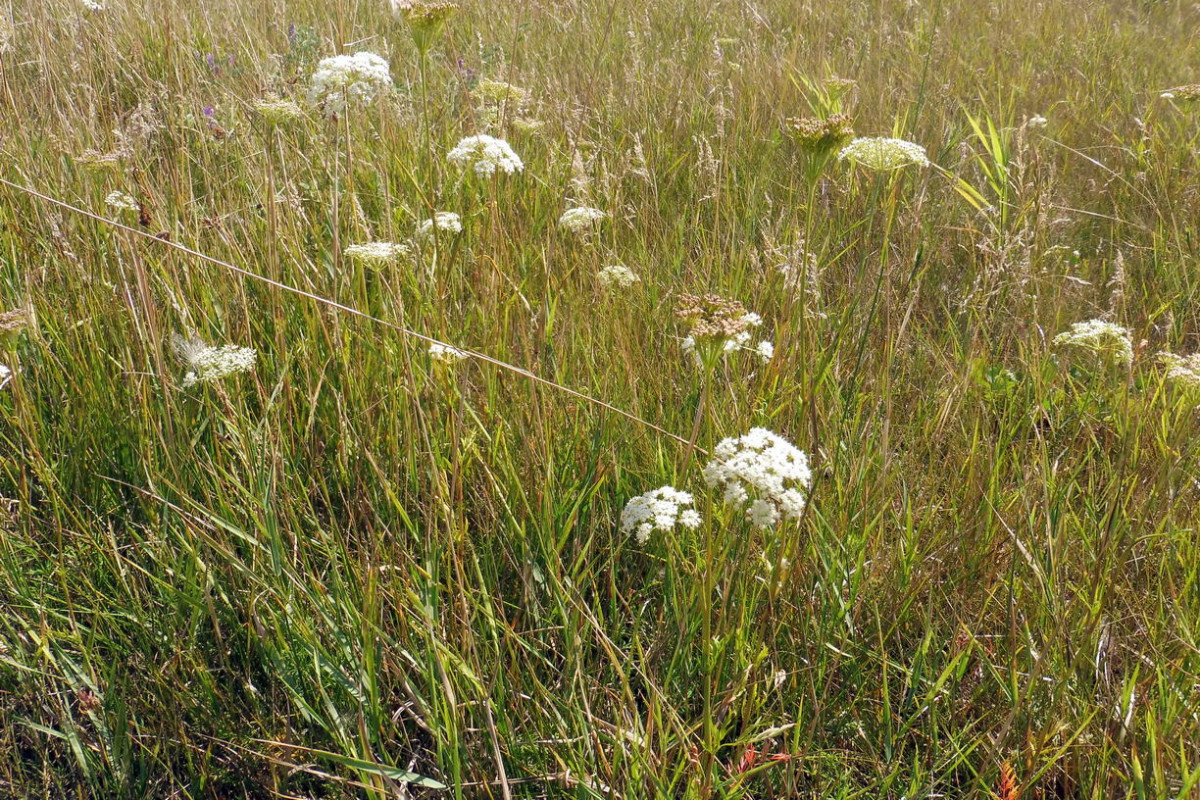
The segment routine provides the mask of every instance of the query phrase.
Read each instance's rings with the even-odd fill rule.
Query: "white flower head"
[[[764,364],[769,362],[773,358],[775,350],[773,343],[765,340],[759,342],[754,349],[756,353]]]
[[[281,98],[275,95],[269,95],[252,101],[251,105],[263,120],[272,125],[280,125],[304,118],[304,110],[296,103],[291,100]]]
[[[693,504],[693,496],[689,493],[680,491],[671,486],[667,485],[630,499],[621,514],[621,532],[628,534],[634,534],[638,544],[644,545],[654,530],[671,531],[677,524],[689,529],[697,529],[702,521],[700,514],[693,508],[687,508]]]
[[[497,108],[519,109],[525,106],[530,98],[530,92],[523,88],[509,83],[484,78],[480,80],[471,91],[472,97],[484,108]]]
[[[800,517],[806,502],[804,493],[811,484],[812,477],[807,455],[785,439],[763,428],[753,428],[747,435],[737,438],[725,438],[714,448],[712,459],[703,471],[705,481],[711,488],[722,488],[725,502],[738,507],[745,507],[747,516],[757,528],[773,527],[780,518],[795,520]]]
[[[754,352],[762,359],[762,344],[774,352],[769,342],[753,342],[752,329],[763,326],[763,318],[758,314],[747,310],[740,302],[728,300],[714,295],[699,296],[684,294],[679,296],[676,315],[690,322],[689,335],[680,342],[684,353],[690,356],[697,365],[702,367],[713,362],[705,356],[717,357],[743,351]]]
[[[343,252],[347,258],[373,269],[379,269],[393,263],[409,253],[409,247],[402,243],[377,241],[347,246]]]
[[[217,347],[210,347],[197,337],[189,339],[176,335],[174,341],[176,353],[188,368],[182,384],[186,388],[202,382],[216,381],[231,375],[252,371],[256,365],[257,351],[253,348],[226,345]]]
[[[626,266],[618,264],[614,264],[605,267],[597,273],[597,279],[602,286],[607,289],[628,289],[635,283],[639,282],[640,278]]]
[[[123,212],[128,211],[139,212],[141,207],[138,201],[130,195],[120,191],[113,191],[106,196],[105,203],[112,211]]]
[[[12,380],[12,370],[7,366],[0,363],[0,389],[2,389]]]
[[[343,114],[350,106],[367,104],[392,86],[388,61],[373,53],[361,52],[351,55],[341,55],[322,59],[311,78],[309,92],[309,100],[312,105],[322,107],[327,115]]]
[[[1172,88],[1165,91],[1160,94],[1160,99],[1173,100],[1188,103],[1200,100],[1200,84],[1189,84]]]
[[[105,7],[104,3],[97,0],[82,0],[82,4],[85,9],[94,12],[103,11]]]
[[[490,178],[498,171],[510,174],[522,171],[525,166],[520,158],[506,141],[484,134],[462,138],[447,156],[448,161],[464,169],[471,167],[479,178]]]
[[[1089,351],[1103,358],[1109,358],[1121,365],[1128,366],[1132,363],[1133,357],[1132,338],[1129,330],[1114,323],[1098,319],[1074,323],[1068,330],[1057,335],[1053,340],[1054,346],[1075,348]]]
[[[584,234],[595,230],[607,216],[606,212],[596,208],[586,207],[577,207],[566,210],[559,219],[558,223],[561,228],[575,234]]]
[[[462,231],[461,217],[456,213],[445,211],[437,211],[432,218],[423,220],[418,226],[414,237],[420,241],[426,241],[432,238],[435,225],[437,231],[449,234],[456,234]]]
[[[895,138],[869,137],[854,139],[839,152],[838,159],[851,161],[872,170],[884,171],[898,169],[909,165],[924,166],[930,165],[925,149],[921,145]]]
[[[1039,115],[1035,115],[1029,118],[1026,122],[1027,127],[1033,129],[1043,128],[1048,124],[1048,120],[1043,116]]]
[[[1166,377],[1170,381],[1184,388],[1191,389],[1200,389],[1200,352],[1185,356],[1181,356],[1168,352],[1163,352],[1158,355],[1158,360],[1167,367]]]
[[[448,364],[455,364],[467,358],[467,353],[452,346],[439,343],[435,343],[430,345],[428,353],[433,361]]]

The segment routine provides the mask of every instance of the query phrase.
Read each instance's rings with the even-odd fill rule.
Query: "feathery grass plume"
[[[447,211],[436,211],[433,218],[423,220],[417,227],[414,237],[417,241],[427,241],[433,237],[434,227],[437,231],[449,234],[456,234],[461,233],[462,229],[461,217],[456,213]]]
[[[7,366],[0,363],[0,389],[2,389],[12,380],[12,370]]]
[[[344,113],[349,107],[367,104],[392,87],[389,63],[378,55],[368,52],[360,52],[352,55],[340,55],[322,59],[311,77],[308,97],[310,104],[321,109],[328,117]]]
[[[29,318],[25,309],[16,309],[6,312],[0,312],[0,346],[10,345],[27,326],[29,322]]]
[[[173,341],[175,352],[188,369],[181,385],[186,389],[198,383],[216,381],[232,375],[253,370],[256,364],[257,352],[254,348],[227,345],[216,347],[208,346],[201,338],[194,336],[188,340],[176,333]]]
[[[371,269],[381,269],[399,260],[410,252],[410,248],[402,243],[377,241],[347,246],[342,254],[349,259]]]
[[[598,272],[596,276],[602,287],[609,290],[618,289],[628,289],[641,280],[638,276],[626,266],[619,264],[613,264],[605,267]]]
[[[764,529],[775,525],[781,517],[792,520],[799,518],[807,502],[804,493],[811,485],[812,475],[806,454],[782,437],[764,428],[752,428],[746,436],[724,439],[714,448],[712,459],[702,471],[708,487],[723,489],[725,502],[738,507],[746,506],[746,514],[754,526]]]
[[[1159,98],[1187,103],[1200,101],[1200,84],[1187,84],[1163,91]]]
[[[590,207],[577,207],[568,209],[562,214],[558,221],[559,227],[575,234],[586,234],[595,231],[607,216],[607,213],[599,209]]]
[[[252,101],[251,105],[255,112],[269,125],[282,125],[304,118],[304,110],[294,101],[281,98],[272,94]]]
[[[454,347],[438,343],[430,344],[428,353],[431,359],[435,362],[450,365],[456,364],[469,357],[466,353]]]
[[[838,160],[847,160],[872,170],[881,171],[895,170],[912,165],[925,167],[930,165],[925,149],[920,145],[901,139],[881,137],[856,138],[840,150]]]
[[[1128,367],[1133,361],[1132,339],[1129,330],[1114,323],[1098,319],[1073,323],[1070,328],[1054,337],[1053,344],[1057,347],[1081,349],[1093,353],[1099,358],[1112,361]]]
[[[1166,379],[1188,390],[1200,389],[1200,351],[1187,356],[1182,356],[1168,352],[1160,352],[1156,358],[1167,368]]]
[[[407,25],[415,45],[423,57],[437,38],[441,35],[446,23],[458,8],[458,4],[451,2],[421,2],[417,0],[391,0],[392,11],[402,18]]]
[[[113,191],[108,194],[105,199],[105,203],[107,207],[114,211],[121,212],[140,212],[140,205],[136,199],[126,193],[119,191]]]
[[[525,166],[520,158],[506,141],[484,134],[462,138],[447,156],[447,161],[464,169],[471,167],[477,176],[483,178],[490,178],[498,171],[511,174],[522,171]]]
[[[843,147],[853,140],[854,134],[851,116],[839,112],[826,118],[789,118],[787,122],[788,130],[793,140],[808,154],[819,157],[827,157],[835,150]]]
[[[698,511],[686,507],[693,505],[694,499],[690,493],[677,490],[673,486],[667,485],[630,499],[622,512],[620,521],[622,534],[634,534],[638,545],[645,545],[654,530],[669,532],[678,524],[693,530],[700,526],[702,519]]]

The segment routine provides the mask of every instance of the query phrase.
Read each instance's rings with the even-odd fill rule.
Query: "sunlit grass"
[[[0,6],[0,387],[0,796],[27,797],[984,798],[1010,792],[1005,763],[1028,798],[1189,798],[1200,785],[1200,548],[1196,544],[1198,253],[1197,9],[1181,3],[695,3],[529,3],[395,14],[387,2],[48,2]],[[804,451],[803,501],[765,507],[704,476],[719,443],[762,427]],[[658,487],[672,488],[676,515],[652,526],[626,503]],[[361,53],[371,90],[338,94],[333,56]],[[701,330],[680,307],[707,297],[732,313]]]

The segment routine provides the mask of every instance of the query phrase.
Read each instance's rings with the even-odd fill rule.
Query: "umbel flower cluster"
[[[257,351],[252,348],[229,345],[210,347],[197,337],[189,339],[176,335],[174,341],[175,351],[188,369],[182,383],[183,387],[190,387],[198,383],[216,381],[235,374],[252,371],[256,363]]]
[[[345,248],[343,254],[349,259],[372,269],[379,269],[393,263],[410,252],[407,244],[378,241],[352,245]]]
[[[309,91],[309,101],[330,116],[343,114],[350,106],[369,103],[392,86],[388,61],[371,52],[360,52],[352,55],[342,55],[321,59],[311,79]]]
[[[460,362],[468,357],[467,353],[452,346],[439,343],[434,343],[430,345],[428,352],[433,361],[451,365]]]
[[[561,216],[558,222],[560,228],[575,234],[585,234],[595,230],[606,217],[607,213],[597,208],[587,207],[574,207],[566,210]]]
[[[459,7],[454,2],[421,2],[417,0],[391,0],[392,10],[407,23],[415,45],[422,54],[427,53],[435,38],[439,36],[447,21]]]
[[[1189,84],[1170,89],[1161,93],[1160,97],[1163,99],[1180,101],[1181,102],[1191,102],[1200,101],[1200,84]]]
[[[619,264],[613,264],[605,267],[597,273],[597,279],[605,289],[628,289],[641,280],[629,267]]]
[[[621,531],[626,534],[633,533],[638,543],[644,545],[654,530],[669,532],[678,524],[690,529],[697,529],[702,521],[700,514],[692,506],[694,499],[692,495],[667,485],[632,498],[625,507],[621,515]]]
[[[476,104],[476,120],[485,129],[491,128],[510,120],[516,123],[518,119],[517,115],[529,104],[531,95],[528,90],[510,83],[485,78],[479,81],[470,93]]]
[[[859,138],[853,140],[838,153],[838,160],[847,160],[872,170],[881,171],[893,170],[912,165],[925,167],[931,165],[923,146],[905,140],[893,138]]]
[[[0,364],[0,389],[2,389],[10,382],[12,374],[11,370],[7,365]]]
[[[676,315],[690,324],[689,335],[680,343],[684,352],[693,355],[699,365],[703,365],[707,354],[727,354],[742,350],[752,350],[766,363],[774,354],[773,344],[767,340],[752,345],[752,330],[762,325],[762,317],[755,313],[747,311],[740,302],[711,295],[700,296],[683,294],[678,299]]]
[[[137,212],[141,209],[138,201],[131,196],[121,191],[113,191],[106,196],[105,203],[110,209],[119,212],[130,211]]]
[[[786,121],[792,137],[802,149],[816,155],[823,155],[848,144],[855,137],[850,115],[838,113],[825,118],[791,118]]]
[[[522,171],[524,167],[523,162],[506,141],[484,134],[462,138],[447,156],[448,161],[464,169],[472,168],[477,176],[483,178],[490,178],[498,171],[510,174]]]
[[[773,526],[781,518],[794,520],[800,517],[806,502],[804,492],[810,487],[812,476],[806,454],[777,434],[762,428],[753,428],[746,436],[724,439],[713,449],[713,459],[704,467],[703,475],[708,487],[722,489],[726,502],[738,507],[746,506],[746,515],[756,527],[765,528]]]
[[[1196,353],[1186,356],[1182,356],[1167,352],[1161,352],[1158,357],[1159,361],[1167,368],[1166,377],[1170,381],[1188,389],[1200,389],[1200,353]]]
[[[432,240],[435,227],[438,232],[449,234],[456,234],[461,233],[462,229],[461,217],[456,213],[447,211],[437,211],[432,218],[423,220],[417,227],[414,238],[420,241]]]
[[[806,504],[805,494],[811,485],[812,476],[807,456],[784,438],[764,428],[752,428],[746,436],[723,439],[714,449],[712,459],[703,470],[703,477],[708,487],[721,490],[724,502],[745,510],[746,516],[756,528],[770,528],[782,519],[799,520]],[[693,506],[693,495],[667,485],[630,499],[621,514],[620,527],[624,534],[634,534],[639,544],[645,544],[654,530],[669,532],[679,525],[693,530],[702,524],[701,514]]]
[[[1075,323],[1067,330],[1057,335],[1053,340],[1054,346],[1082,350],[1092,353],[1101,360],[1110,360],[1117,364],[1128,366],[1132,363],[1133,357],[1132,338],[1128,329],[1108,321],[1097,319]]]
[[[252,106],[255,111],[266,123],[273,125],[280,125],[304,118],[304,111],[298,104],[290,100],[281,98],[275,95],[269,95],[253,101]]]
[[[20,308],[0,313],[0,346],[16,338],[21,331],[25,329],[29,322],[29,316],[25,309]]]

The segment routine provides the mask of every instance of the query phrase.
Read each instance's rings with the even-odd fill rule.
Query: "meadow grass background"
[[[1200,790],[1196,393],[1166,380],[1154,354],[1200,349],[1197,107],[1160,98],[1161,90],[1200,80],[1197,6],[1182,2],[623,0],[466,2],[430,50],[425,79],[406,26],[379,2],[110,0],[102,12],[61,0],[0,5],[0,176],[107,217],[106,195],[122,190],[143,205],[122,222],[379,318],[506,361],[690,437],[704,381],[681,349],[676,294],[715,292],[763,315],[774,359],[732,358],[716,374],[697,429],[700,449],[762,425],[810,453],[816,478],[804,520],[759,532],[700,481],[705,456],[645,426],[486,363],[432,364],[424,342],[3,187],[0,191],[0,311],[26,308],[32,324],[0,345],[14,378],[0,394],[0,797],[301,797],[854,798],[993,797],[1007,761],[1027,798],[1190,797]],[[786,119],[823,114],[831,77],[855,81],[840,103],[860,136],[898,136],[924,145],[936,166],[882,174],[833,163],[812,184]],[[319,58],[365,49],[390,60],[394,93],[341,119],[268,126],[250,104],[270,93],[302,101]],[[534,132],[506,117],[486,129],[512,143],[527,169],[491,182],[462,177],[444,155],[462,137],[486,131],[472,88],[487,78],[528,88]],[[706,526],[638,544],[617,525],[626,500],[666,482],[696,493]],[[407,239],[433,208],[461,213],[465,231],[420,258],[371,272],[339,255],[352,242]],[[1072,323],[1100,316],[1130,328],[1137,348],[1131,369],[1075,365],[1050,339]],[[259,349],[254,373],[184,389],[171,337],[190,335]],[[598,234],[582,240],[557,228],[562,211],[580,204],[610,213]],[[642,276],[630,291],[603,292],[594,273],[618,262]],[[815,257],[799,290],[779,270],[803,269]]]

